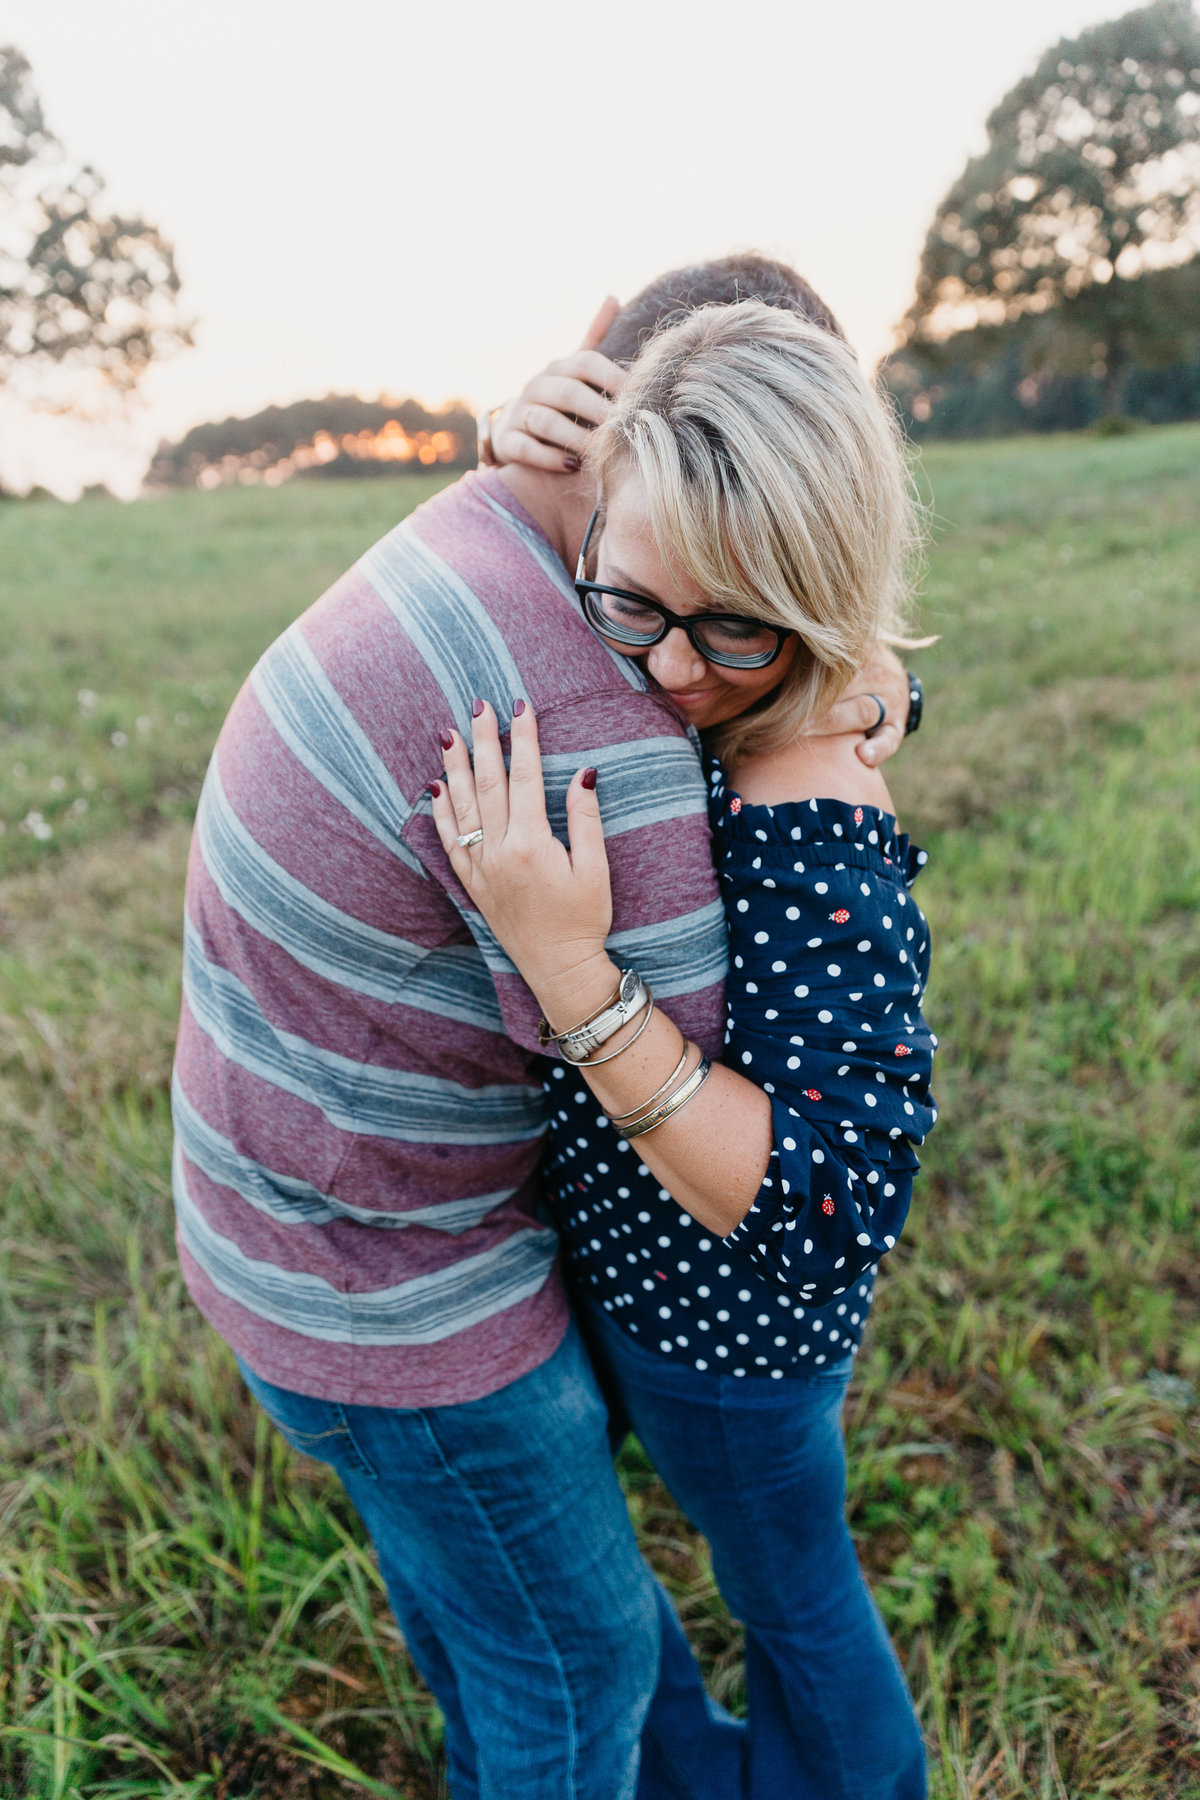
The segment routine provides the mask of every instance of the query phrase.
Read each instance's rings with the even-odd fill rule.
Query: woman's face
[[[675,627],[648,649],[634,651],[607,638],[611,649],[642,661],[648,674],[696,728],[705,729],[740,715],[777,687],[793,665],[801,642],[795,635],[787,638],[777,659],[765,668],[738,670],[711,663],[701,656],[682,629]],[[659,551],[653,537],[644,485],[632,472],[610,493],[598,549],[594,580],[645,595],[681,616],[729,610],[714,603],[692,579]]]

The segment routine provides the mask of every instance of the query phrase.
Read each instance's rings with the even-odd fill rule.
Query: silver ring
[[[484,834],[482,829],[478,828],[468,833],[457,836],[456,842],[461,849],[471,847],[483,841]]]
[[[864,734],[868,737],[872,736],[882,725],[886,717],[886,707],[883,701],[878,695],[871,693],[867,697],[875,701],[878,709],[878,716],[875,722]]]

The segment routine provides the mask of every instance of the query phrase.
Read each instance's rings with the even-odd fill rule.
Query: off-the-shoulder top
[[[606,1119],[574,1070],[556,1064],[547,1081],[554,1109],[547,1179],[574,1289],[585,1303],[601,1305],[641,1342],[715,1372],[781,1376],[805,1366],[840,1361],[861,1342],[878,1262],[897,1242],[907,1216],[919,1146],[937,1116],[929,1085],[935,1040],[920,1011],[929,965],[929,927],[908,890],[926,860],[884,811],[820,799],[768,807],[743,803],[713,764],[710,814],[731,939],[725,1060],[771,1095],[775,1138],[764,1182],[746,1218],[723,1240],[681,1211]]]

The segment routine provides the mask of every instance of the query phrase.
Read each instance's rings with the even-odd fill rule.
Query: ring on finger
[[[484,835],[482,828],[477,828],[469,832],[456,837],[456,843],[461,848],[469,848],[482,842]]]
[[[886,707],[883,701],[878,695],[871,693],[867,697],[875,702],[878,709],[878,717],[864,735],[871,737],[884,723],[886,716]]]

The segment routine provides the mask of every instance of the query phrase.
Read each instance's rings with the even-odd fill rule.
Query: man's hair
[[[786,264],[751,251],[682,267],[657,277],[620,310],[598,348],[606,356],[625,367],[633,362],[656,332],[678,323],[698,308],[753,300],[796,314],[839,339],[846,337],[836,317],[806,280]]]
[[[692,309],[676,324],[656,329],[634,365],[607,419],[594,431],[586,456],[603,507],[630,474],[644,485],[653,540],[710,598],[712,606],[795,630],[804,650],[765,703],[723,726],[717,745],[726,754],[777,746],[792,739],[808,719],[825,711],[879,640],[903,643],[914,553],[920,541],[920,521],[892,408],[858,365],[847,342],[792,310],[745,300]]]

